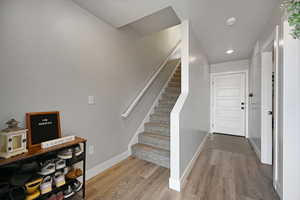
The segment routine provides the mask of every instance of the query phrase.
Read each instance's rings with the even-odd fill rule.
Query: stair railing
[[[180,47],[181,39],[175,46],[172,50],[171,52],[166,58],[155,73],[153,74],[151,78],[146,85],[137,96],[124,113],[121,115],[124,119],[128,117],[131,113],[135,107],[144,95],[149,88],[160,73],[163,70],[170,58]]]

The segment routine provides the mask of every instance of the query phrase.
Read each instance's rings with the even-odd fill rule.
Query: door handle
[[[241,101],[241,105],[244,105],[246,103],[242,102]]]
[[[244,110],[244,107],[241,107],[241,110]]]
[[[272,111],[268,111],[268,115],[273,115],[273,112]]]

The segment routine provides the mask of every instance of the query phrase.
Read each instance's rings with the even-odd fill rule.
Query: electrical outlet
[[[94,145],[90,145],[89,148],[89,154],[94,154]]]
[[[93,96],[88,96],[88,105],[95,105],[95,97]]]

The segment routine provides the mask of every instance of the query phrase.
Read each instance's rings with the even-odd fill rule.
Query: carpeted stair
[[[132,145],[132,154],[137,158],[151,162],[164,167],[169,168],[170,166],[170,113],[178,98],[180,94],[181,90],[181,67],[179,66],[171,79],[160,100],[158,105],[154,108],[154,113],[150,115],[150,121],[144,124],[144,132],[140,133],[138,137],[138,144]]]

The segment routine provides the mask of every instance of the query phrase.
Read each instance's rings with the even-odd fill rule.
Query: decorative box
[[[8,158],[27,152],[27,129],[23,129],[18,127],[18,123],[20,123],[13,119],[6,123],[9,127],[5,129],[0,132],[0,157],[4,158]]]

